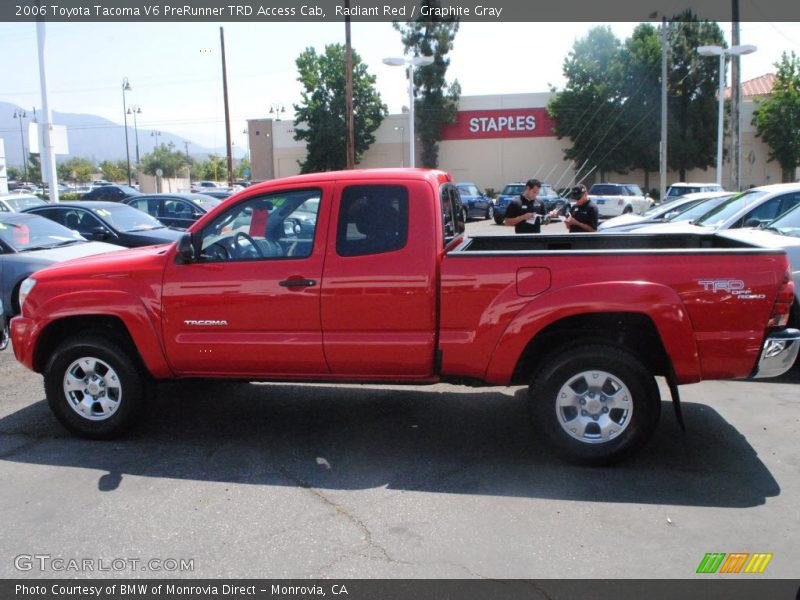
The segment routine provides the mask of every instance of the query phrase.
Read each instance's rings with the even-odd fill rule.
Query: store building
[[[545,112],[552,93],[462,96],[456,122],[445,129],[439,147],[439,166],[452,174],[457,181],[471,181],[483,189],[500,190],[506,183],[536,177],[559,187],[573,184],[578,166],[564,159],[564,150],[571,144],[569,139],[559,140],[553,133],[553,122]],[[248,129],[253,181],[259,181],[299,174],[299,162],[306,156],[305,142],[295,141],[293,121],[289,120],[256,119],[248,121]],[[781,169],[777,163],[768,161],[769,149],[758,137],[751,123],[755,100],[769,93],[775,76],[767,75],[744,83],[742,98],[742,187],[781,182]],[[364,155],[358,166],[364,168],[408,166],[408,114],[388,115],[375,134],[376,141]],[[712,182],[716,180],[715,168],[693,170],[687,174],[687,181]],[[609,180],[634,183],[644,187],[645,175],[640,170],[621,175],[609,174]],[[722,180],[725,189],[731,189],[731,166],[727,158],[731,153],[726,151]],[[668,172],[667,184],[680,180],[677,172]],[[650,186],[657,186],[658,172],[650,172]],[[594,173],[583,183],[592,183],[598,174]],[[417,165],[419,161],[420,144],[416,143]]]

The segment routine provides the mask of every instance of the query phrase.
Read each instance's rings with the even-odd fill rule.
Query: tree
[[[449,85],[446,80],[446,74],[450,61],[446,56],[453,47],[453,42],[459,27],[458,19],[454,17],[421,17],[417,20],[404,24],[394,23],[395,29],[400,32],[406,55],[410,53],[414,56],[432,56],[434,60],[433,64],[414,68],[414,83],[415,95],[419,94],[419,99],[415,101],[415,132],[421,143],[421,159],[423,167],[438,168],[438,143],[441,139],[441,132],[443,127],[454,122],[456,118],[461,88],[456,79]],[[422,7],[441,8],[441,2],[437,0],[422,0]]]
[[[94,170],[93,164],[87,159],[78,157],[74,157],[57,165],[57,173],[59,181],[71,181],[83,183],[90,181]]]
[[[793,50],[790,55],[784,52],[779,62],[774,63],[777,70],[776,78],[771,95],[765,99],[758,100],[752,123],[757,129],[757,136],[770,146],[769,160],[778,162],[781,166],[783,183],[795,181],[795,171],[800,164],[800,92],[800,60]]]
[[[24,171],[22,167],[7,166],[7,177],[9,181],[22,181],[24,177]]]
[[[40,156],[38,153],[29,153],[28,158],[28,175],[29,181],[40,185],[43,184]]]
[[[699,168],[705,169],[716,164],[716,127],[718,111],[717,97],[719,61],[700,56],[697,52],[698,46],[709,45],[725,46],[723,32],[716,23],[698,20],[690,11],[685,11],[671,21],[667,33],[670,49],[670,70],[668,74],[668,163],[670,168],[680,171],[680,181],[685,181],[688,170]]]
[[[569,138],[574,144],[564,152],[565,158],[589,169],[597,168],[603,180],[608,171],[625,172],[630,161],[624,146],[614,144],[626,133],[627,123],[622,119],[625,100],[623,63],[621,57],[622,45],[608,26],[599,26],[591,29],[585,37],[576,41],[572,50],[564,61],[563,70],[568,85],[549,102],[548,113],[556,121],[555,132],[558,138]]]
[[[295,140],[306,140],[307,158],[299,163],[303,173],[343,169],[347,166],[346,141],[347,130],[344,63],[345,49],[341,44],[326,45],[324,54],[317,54],[313,48],[308,48],[295,60],[299,73],[298,81],[302,83],[301,104],[295,106]],[[373,133],[380,125],[388,111],[375,88],[375,76],[369,74],[359,55],[353,50],[352,56],[355,160],[357,164],[363,154],[375,140]]]
[[[186,169],[187,163],[187,158],[185,154],[175,149],[175,144],[170,142],[169,144],[160,144],[156,146],[152,152],[143,156],[141,160],[141,167],[144,172],[150,175],[156,175],[158,169],[161,169],[163,177],[172,178],[182,175],[181,171]]]
[[[226,160],[215,154],[208,156],[208,160],[195,163],[191,165],[192,180],[208,180],[217,181],[221,177],[227,176],[227,165]]]
[[[234,171],[234,177],[237,179],[249,179],[250,175],[252,172],[252,168],[250,160],[244,157],[238,164]],[[244,173],[247,172],[247,175]]]
[[[98,165],[105,180],[113,182],[116,181],[127,181],[127,162],[121,160],[114,162],[106,160]]]

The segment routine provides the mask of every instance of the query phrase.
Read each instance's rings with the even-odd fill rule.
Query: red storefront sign
[[[456,140],[523,137],[536,137],[555,136],[553,129],[556,123],[548,116],[545,108],[525,108],[516,109],[458,111],[455,123],[442,128],[442,140]]]

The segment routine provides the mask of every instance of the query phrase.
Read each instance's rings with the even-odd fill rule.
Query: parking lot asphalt
[[[799,558],[800,488],[800,366],[777,380],[705,382],[681,388],[688,431],[679,429],[662,382],[662,416],[655,438],[634,458],[613,468],[596,469],[567,465],[551,454],[528,425],[525,388],[468,388],[445,385],[399,387],[190,381],[162,384],[141,426],[124,439],[99,443],[70,437],[53,418],[44,399],[41,377],[22,368],[9,350],[0,353],[0,523],[0,578],[81,577],[464,578],[692,578],[706,552],[773,553],[763,577],[796,577]],[[143,561],[106,571],[61,571],[18,560],[31,555],[94,560],[95,567],[121,558]],[[157,567],[170,559],[192,561],[192,568],[178,572]],[[503,227],[478,222],[493,232]]]

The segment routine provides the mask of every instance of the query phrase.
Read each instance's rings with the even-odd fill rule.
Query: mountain
[[[124,129],[123,125],[95,115],[53,112],[53,123],[66,126],[69,150],[69,154],[56,156],[59,162],[75,156],[86,158],[97,164],[105,160],[122,160],[126,159]],[[6,165],[11,166],[22,166],[22,151],[20,135],[20,120],[13,118],[15,111],[20,114],[24,109],[10,103],[0,102],[0,136],[5,142]],[[157,138],[159,144],[168,144],[172,142],[178,150],[183,151],[185,147],[183,137],[161,130],[156,138],[152,134],[154,130],[139,128],[138,133],[140,157],[152,151]],[[204,161],[212,151],[189,140],[190,155],[194,158]],[[136,137],[133,123],[130,119],[128,133],[131,164],[135,163],[136,149]],[[31,112],[26,110],[28,116],[22,121],[26,152],[29,152],[28,124],[33,116]],[[237,154],[238,149],[234,147],[234,158],[240,158]]]

